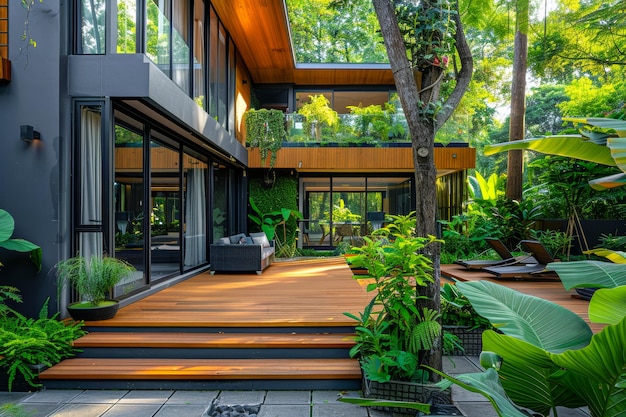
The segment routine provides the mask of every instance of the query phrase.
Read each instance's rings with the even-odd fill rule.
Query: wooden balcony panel
[[[275,168],[296,169],[304,172],[309,171],[340,170],[356,172],[363,171],[374,172],[378,171],[395,172],[409,172],[413,170],[412,148],[374,148],[344,147],[326,147],[312,148],[304,147],[302,148],[283,148],[278,151]],[[435,148],[435,164],[438,170],[461,170],[475,167],[476,150],[472,148]],[[269,160],[262,165],[258,149],[249,149],[249,155],[248,164],[250,168],[262,168],[268,166]]]
[[[11,79],[11,61],[1,56],[0,57],[0,83],[6,83],[10,81]],[[2,48],[0,48],[0,52],[3,53]]]

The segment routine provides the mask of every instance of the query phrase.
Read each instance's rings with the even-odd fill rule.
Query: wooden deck
[[[139,326],[172,327],[286,327],[291,326],[354,327],[355,321],[345,316],[344,312],[359,313],[374,295],[367,293],[365,287],[352,277],[351,271],[342,257],[278,262],[273,263],[262,275],[217,273],[212,276],[208,273],[202,274],[120,309],[115,318],[102,322],[88,322],[89,327],[102,326],[108,327],[117,326],[126,327]]]
[[[484,280],[493,282],[516,290],[520,292],[538,297],[558,304],[570,310],[581,317],[587,322],[594,333],[598,332],[605,326],[597,323],[590,323],[588,315],[588,310],[589,302],[576,297],[574,290],[566,291],[559,279],[542,281],[538,280],[510,279],[497,278],[493,275],[479,270],[469,270],[460,265],[453,264],[441,265],[441,275],[461,281],[473,281]]]

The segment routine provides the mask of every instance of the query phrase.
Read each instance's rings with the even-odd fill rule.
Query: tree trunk
[[[524,139],[525,135],[525,100],[527,61],[528,0],[518,0],[516,14],[517,27],[515,36],[513,74],[511,96],[511,109],[509,139],[511,141]],[[514,200],[521,201],[522,197],[523,154],[521,150],[508,151],[507,183],[506,192],[506,197]]]
[[[466,41],[458,12],[454,17],[457,28],[455,35],[456,46],[462,66],[456,77],[455,87],[439,113],[435,115],[421,114],[419,106],[438,101],[444,67],[433,65],[421,69],[421,85],[418,86],[415,69],[409,61],[403,37],[400,32],[393,2],[389,0],[372,0],[378,18],[393,74],[396,87],[408,125],[412,143],[416,197],[415,205],[416,219],[416,236],[437,236],[437,217],[436,168],[434,162],[434,138],[438,129],[449,117],[457,106],[470,82],[473,66],[471,51]],[[440,311],[440,244],[436,243],[427,247],[425,253],[433,261],[433,281],[430,285],[417,288],[418,294],[422,296],[416,303],[419,309],[426,308]],[[440,343],[425,356],[423,364],[428,365],[436,369],[442,370],[442,348]],[[424,0],[423,6],[425,10],[436,5],[429,0]],[[430,379],[436,381],[440,379],[435,373]]]

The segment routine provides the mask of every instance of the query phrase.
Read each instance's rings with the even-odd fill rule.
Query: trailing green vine
[[[282,143],[286,136],[284,116],[281,111],[273,109],[251,109],[245,112],[244,118],[247,134],[247,143],[250,148],[259,148],[262,166],[264,165],[268,155],[271,151],[270,164],[270,169],[275,165],[277,151],[282,147]]]

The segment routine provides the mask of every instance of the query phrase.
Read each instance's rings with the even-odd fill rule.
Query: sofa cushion
[[[268,239],[265,233],[263,232],[258,232],[254,233],[250,233],[250,237],[251,237],[255,244],[260,244],[264,247],[270,247],[270,244]]]
[[[247,236],[243,233],[240,233],[235,235],[229,236],[230,243],[233,244],[239,244],[241,239],[241,238],[245,238]]]
[[[245,244],[250,245],[254,244],[254,242],[252,238],[247,236],[243,236],[239,241],[239,244]]]
[[[222,244],[230,244],[230,239],[227,237],[222,237],[221,239],[220,237],[217,243]]]

